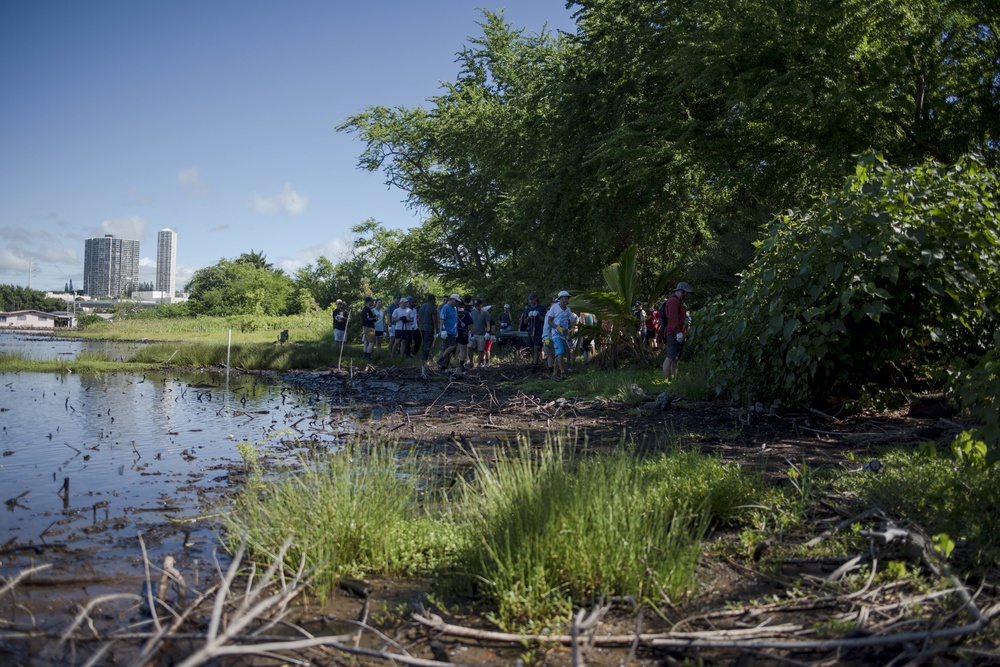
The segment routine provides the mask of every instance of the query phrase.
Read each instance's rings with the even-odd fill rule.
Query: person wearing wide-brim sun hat
[[[683,353],[684,341],[688,328],[687,310],[684,301],[686,295],[694,292],[687,282],[679,282],[673,293],[664,303],[661,309],[661,324],[666,351],[666,355],[663,364],[663,377],[667,379],[674,377],[678,372],[679,361]]]

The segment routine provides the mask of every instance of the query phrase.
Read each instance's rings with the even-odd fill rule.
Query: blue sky
[[[480,8],[503,11],[509,24],[529,31],[574,29],[565,0],[385,0],[376,2],[300,0],[262,2],[249,0],[91,1],[3,0],[0,11],[0,284],[28,285],[30,260],[32,289],[61,290],[68,281],[82,288],[84,238],[109,234],[141,241],[141,280],[154,281],[156,232],[169,227],[178,233],[178,285],[198,269],[255,249],[289,273],[322,255],[337,261],[348,246],[351,226],[371,217],[391,228],[407,228],[420,222],[402,203],[403,193],[385,187],[382,176],[357,170],[362,145],[353,136],[333,130],[345,118],[371,104],[420,106],[458,73],[455,57],[470,36],[479,36]]]

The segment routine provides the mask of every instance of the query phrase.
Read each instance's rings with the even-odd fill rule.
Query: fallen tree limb
[[[710,637],[725,638],[758,638],[802,631],[804,626],[796,624],[782,624],[773,626],[761,625],[754,628],[706,631],[649,633],[637,635],[633,634],[619,635],[596,635],[591,640],[592,645],[607,646],[628,646],[637,640],[641,643],[652,646],[654,641],[660,639],[675,639],[679,641],[692,641]],[[417,622],[439,633],[463,638],[502,643],[522,643],[527,642],[572,645],[575,641],[572,635],[517,634],[475,629],[446,623],[439,616],[432,614],[427,615],[413,614],[412,618]]]

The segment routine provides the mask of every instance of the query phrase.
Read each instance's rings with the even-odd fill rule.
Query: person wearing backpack
[[[688,330],[687,310],[684,301],[686,294],[693,293],[689,284],[685,282],[679,282],[673,293],[660,307],[661,319],[660,325],[666,349],[666,354],[662,369],[664,378],[669,379],[677,375],[679,360],[682,356],[685,336]]]

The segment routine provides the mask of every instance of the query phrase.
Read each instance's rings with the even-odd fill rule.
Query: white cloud
[[[79,253],[75,247],[55,246],[43,246],[38,249],[35,255],[37,259],[58,264],[76,265],[79,261]]]
[[[156,260],[148,257],[141,257],[139,263],[140,268],[154,268],[155,270],[156,264]]]
[[[131,216],[129,217],[105,220],[100,223],[100,235],[106,235],[110,234],[118,238],[134,240],[140,240],[145,237],[146,229],[146,224],[145,220],[137,216]]]
[[[29,264],[29,258],[23,254],[20,248],[12,247],[0,249],[0,273],[27,271]]]
[[[250,204],[252,209],[260,215],[272,215],[284,213],[292,215],[301,215],[305,210],[309,200],[308,196],[292,191],[290,184],[285,184],[282,193],[268,197],[262,197],[253,193]]]
[[[275,262],[275,267],[284,270],[287,274],[292,275],[299,269],[308,264],[314,264],[319,257],[323,256],[335,263],[346,259],[352,247],[352,238],[346,235],[323,244],[308,247],[300,251],[292,257],[283,257]]]
[[[182,290],[187,283],[191,280],[194,274],[198,269],[189,265],[177,265],[176,270],[175,277],[177,289]]]
[[[199,166],[184,168],[179,171],[177,175],[178,184],[183,188],[198,196],[206,194],[209,188],[207,184],[200,176]]]
[[[128,188],[125,193],[126,198],[143,206],[148,206],[153,203],[153,199],[151,196],[137,192],[131,188]]]

